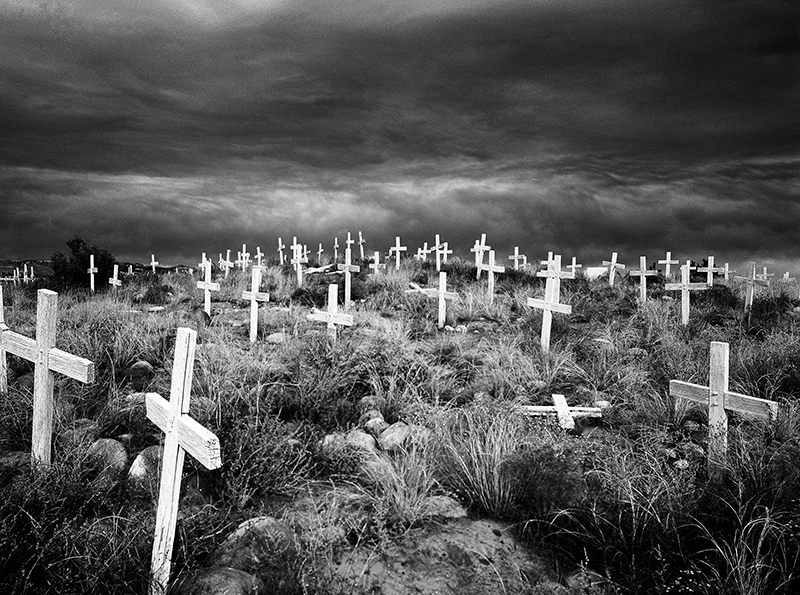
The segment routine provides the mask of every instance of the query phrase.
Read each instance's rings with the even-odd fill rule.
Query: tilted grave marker
[[[360,251],[360,257],[362,261],[365,259],[364,247],[365,243],[363,236],[361,231],[359,231],[359,237],[358,244]]]
[[[540,341],[543,352],[549,352],[552,322],[552,313],[556,312],[564,314],[572,314],[571,306],[559,303],[560,297],[560,279],[575,279],[575,273],[561,271],[561,255],[555,255],[549,262],[547,270],[538,272],[536,276],[546,278],[545,293],[544,299],[528,298],[527,302],[528,306],[543,310],[542,327]]]
[[[691,260],[687,260],[685,264],[681,266],[681,282],[677,283],[665,283],[665,291],[681,291],[681,319],[684,326],[688,325],[690,309],[690,292],[708,290],[707,283],[690,283]]]
[[[177,333],[169,402],[157,393],[147,393],[146,398],[147,418],[165,433],[161,467],[159,494],[156,515],[154,540],[151,561],[151,574],[150,595],[165,595],[168,588],[175,531],[177,520],[184,459],[187,452],[207,469],[217,469],[222,465],[219,440],[216,435],[189,416],[189,410],[197,332],[187,328],[178,328]]]
[[[338,250],[339,246],[338,237],[334,237],[334,262],[338,261]]]
[[[318,248],[317,254],[318,258],[317,261],[318,264],[322,264],[322,255],[324,252],[323,245],[320,241]]]
[[[755,291],[755,286],[768,287],[768,282],[759,278],[756,272],[756,263],[751,261],[751,273],[750,277],[735,276],[735,279],[742,280],[747,284],[745,304],[745,311],[749,311],[751,308],[753,303]]]
[[[569,407],[564,396],[559,394],[552,394],[554,406],[537,406],[525,405],[521,406],[522,412],[528,415],[537,417],[544,416],[556,415],[560,426],[566,430],[571,430],[575,428],[575,423],[574,418],[581,417],[602,418],[602,408],[598,407]]]
[[[476,277],[479,281],[483,262],[483,256],[485,252],[492,248],[486,244],[486,235],[485,233],[481,235],[480,241],[476,240],[474,246],[469,250],[475,253],[475,264],[477,271]]]
[[[730,275],[736,273],[736,271],[730,269],[729,267],[729,263],[725,262],[723,269],[723,277],[725,281],[731,280],[730,279]]]
[[[715,267],[715,257],[710,255],[707,261],[707,265],[704,267],[700,267],[696,270],[699,272],[707,272],[707,279],[706,283],[709,288],[713,287],[714,273],[718,273],[722,274],[726,270],[722,267]]]
[[[625,269],[625,265],[617,262],[618,252],[612,252],[612,257],[610,261],[603,261],[602,264],[608,268],[609,280],[609,286],[613,286],[615,281],[616,273],[617,270]]]
[[[453,250],[449,248],[449,243],[447,242],[443,242],[442,247],[441,253],[442,255],[442,264],[446,264],[448,260],[448,256],[453,254]]]
[[[155,258],[154,254],[151,254],[151,261],[150,266],[151,264],[153,274],[157,273],[156,272],[156,268],[159,264],[159,262],[155,260]]]
[[[6,352],[4,344],[3,333],[8,330],[4,317],[4,307],[3,286],[0,282],[0,394],[6,394],[8,390],[8,373]]]
[[[665,256],[665,259],[658,260],[657,263],[665,265],[665,270],[664,274],[666,279],[671,279],[671,265],[675,264],[675,265],[679,264],[679,260],[672,260],[672,253],[668,251]]]
[[[495,284],[495,275],[496,273],[500,274],[505,272],[505,267],[501,266],[495,264],[495,250],[489,250],[488,265],[481,265],[482,269],[488,272],[488,294],[489,304],[493,303]]]
[[[264,254],[260,251],[260,246],[257,246],[257,250],[255,258],[258,267],[262,267],[263,265]]]
[[[658,271],[654,270],[648,270],[646,266],[646,256],[640,256],[640,268],[637,270],[631,270],[630,275],[640,277],[639,299],[642,303],[646,302],[647,296],[646,277],[658,275]]]
[[[374,274],[376,275],[380,269],[386,269],[386,263],[380,263],[380,252],[375,250],[372,263],[369,264],[369,268],[372,269]]]
[[[202,271],[204,270],[206,261],[207,261],[207,257],[205,252],[202,252],[202,257],[201,262],[198,263],[198,267],[201,274],[202,276]]]
[[[345,310],[349,310],[351,301],[351,274],[360,272],[360,267],[351,264],[351,250],[348,246],[345,251],[345,263],[337,266],[338,270],[344,273],[344,279],[345,283],[344,294],[345,299],[344,304]]]
[[[36,339],[34,340],[9,330],[3,322],[1,326],[4,330],[0,331],[0,353],[5,351],[34,363],[33,427],[32,436],[32,460],[33,464],[50,465],[53,421],[53,388],[55,372],[87,384],[94,381],[94,363],[87,359],[73,355],[55,348],[57,327],[57,311],[58,293],[41,288],[37,293]]]
[[[794,277],[790,277],[790,273],[788,271],[783,274],[783,275],[781,279],[783,282],[788,283],[795,280],[795,278]]]
[[[428,243],[424,241],[423,247],[418,248],[417,252],[416,257],[419,261],[427,261],[427,257],[433,250],[428,248]]]
[[[519,254],[519,247],[515,245],[514,250],[514,254],[509,256],[508,259],[513,261],[514,270],[519,270],[519,265],[521,260],[525,259],[525,256]]]
[[[113,270],[113,276],[107,280],[110,285],[115,292],[122,284],[122,282],[119,278],[119,265],[114,263]]]
[[[776,402],[745,395],[729,391],[729,344],[722,342],[710,342],[710,353],[709,387],[677,380],[670,380],[669,389],[670,396],[676,399],[681,398],[706,405],[708,409],[709,443],[709,462],[717,466],[724,464],[727,452],[727,429],[728,423],[726,410],[748,414],[764,420],[773,420],[777,418],[778,406]]]
[[[448,292],[446,282],[447,272],[439,272],[439,285],[438,289],[430,288],[423,288],[414,283],[410,283],[412,289],[404,291],[407,294],[418,293],[430,298],[434,298],[438,299],[438,318],[437,323],[440,330],[444,328],[446,319],[446,307],[447,300],[455,301],[459,299],[459,295],[454,292]]]
[[[257,266],[252,267],[251,287],[251,291],[243,291],[242,298],[250,301],[250,333],[249,337],[251,343],[255,343],[257,338],[258,322],[258,314],[259,302],[265,303],[269,301],[271,295],[267,292],[259,292],[262,275],[262,268]]]
[[[349,326],[353,326],[353,315],[338,313],[338,284],[329,284],[327,311],[312,308],[311,314],[307,315],[307,320],[314,321],[323,322],[327,324],[327,328],[331,339],[335,340],[336,336],[336,325]]]
[[[280,266],[283,266],[285,262],[285,258],[283,250],[287,247],[285,245],[282,241],[281,237],[278,237],[277,241],[278,245],[277,251],[279,255],[279,262]]]
[[[89,267],[86,272],[89,274],[90,280],[90,290],[93,294],[95,291],[95,273],[98,273],[98,269],[99,268],[95,267],[94,254],[90,255]]]
[[[220,268],[224,270],[225,274],[225,279],[228,279],[230,269],[233,268],[233,263],[230,259],[230,250],[226,250],[226,258],[220,260]],[[220,257],[221,259],[221,254]]]
[[[197,288],[204,290],[204,310],[206,314],[210,316],[211,312],[211,291],[220,291],[220,283],[212,283],[211,278],[212,268],[211,261],[206,261],[204,269],[204,281],[197,281]]]
[[[440,235],[436,233],[435,238],[435,244],[433,248],[435,251],[435,256],[436,266],[437,272],[441,270],[442,258],[442,250],[444,247],[440,240]]]
[[[391,256],[392,252],[395,252],[396,270],[399,270],[400,267],[401,253],[407,251],[407,246],[401,246],[400,236],[396,236],[396,242],[394,246],[389,248],[389,255]]]

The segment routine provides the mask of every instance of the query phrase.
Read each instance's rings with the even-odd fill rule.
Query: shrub
[[[90,255],[94,255],[95,267],[99,270],[96,274],[96,287],[100,288],[108,286],[105,281],[113,275],[113,266],[116,262],[115,257],[107,249],[88,244],[81,238],[77,236],[66,243],[70,250],[70,254],[56,253],[51,256],[54,284],[58,290],[73,288],[85,288],[89,286],[89,277],[87,272],[90,262]]]

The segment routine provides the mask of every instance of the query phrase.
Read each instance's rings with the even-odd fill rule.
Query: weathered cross
[[[792,277],[790,277],[790,274],[788,271],[784,273],[781,279],[782,281],[787,283],[794,280],[796,279]]]
[[[389,248],[389,254],[395,252],[396,268],[398,271],[400,267],[401,252],[407,251],[407,246],[401,246],[400,236],[396,236],[396,242],[394,246]]]
[[[713,286],[714,273],[724,273],[725,269],[722,267],[715,267],[715,257],[710,255],[707,261],[707,265],[704,267],[700,267],[696,270],[699,272],[707,272],[707,279],[706,283],[709,288]]]
[[[488,272],[488,292],[489,304],[493,303],[495,283],[495,273],[505,273],[505,267],[501,266],[495,264],[495,250],[488,250],[488,264],[486,265],[481,264],[482,269]]]
[[[152,271],[155,275],[156,271],[156,268],[159,264],[159,262],[155,260],[154,254],[151,254],[151,262],[150,264],[152,268]]]
[[[211,311],[211,291],[220,291],[220,283],[212,283],[211,279],[212,267],[210,261],[206,261],[204,269],[204,281],[197,281],[197,288],[204,290],[204,310],[210,317]]]
[[[256,254],[255,259],[257,262],[257,266],[261,267],[263,264],[264,255],[261,251],[259,246],[257,246],[257,250]]]
[[[564,267],[570,269],[573,274],[576,274],[578,268],[582,268],[582,264],[578,264],[575,256],[573,256],[571,262],[571,264]]]
[[[351,299],[351,273],[355,272],[356,273],[360,272],[360,267],[351,264],[351,250],[349,246],[345,250],[345,262],[337,267],[338,270],[344,272],[345,287],[344,290],[344,304],[345,310],[349,310]]]
[[[122,285],[122,281],[119,278],[119,265],[114,263],[113,270],[113,276],[108,279],[108,283],[112,286],[113,290],[115,290]]]
[[[665,277],[670,280],[671,277],[671,265],[675,264],[679,264],[679,260],[672,260],[672,255],[670,251],[666,252],[665,259],[658,260],[657,263],[665,265]]]
[[[278,237],[277,241],[278,245],[277,251],[279,255],[279,262],[280,266],[284,266],[285,259],[283,251],[286,247],[284,243],[282,241],[281,237]]]
[[[768,281],[760,279],[756,272],[756,263],[751,261],[751,276],[749,277],[735,276],[736,279],[743,280],[747,285],[745,304],[745,310],[749,310],[752,306],[754,298],[755,288],[756,285],[766,287],[768,286]]]
[[[146,398],[147,417],[166,434],[163,449],[158,503],[156,512],[155,533],[151,561],[151,576],[150,595],[165,595],[168,587],[175,530],[177,521],[183,465],[186,451],[207,469],[216,469],[222,465],[219,440],[216,435],[189,416],[190,399],[197,332],[187,328],[178,328],[177,335],[169,401],[156,393],[147,393]]]
[[[730,264],[726,262],[723,268],[723,277],[726,282],[730,279],[730,275],[736,273],[736,271],[730,270],[729,265]]]
[[[775,275],[771,273],[768,273],[768,269],[765,265],[762,269],[762,273],[758,276],[759,279],[765,281],[769,284],[769,279]]]
[[[482,268],[483,260],[483,256],[484,252],[490,250],[491,246],[486,245],[486,234],[482,233],[480,241],[476,240],[474,246],[469,250],[475,253],[475,265],[477,269],[477,274],[476,278],[480,280],[480,275]]]
[[[358,243],[360,251],[360,257],[362,261],[365,259],[364,249],[365,241],[363,238],[362,233],[363,232],[359,231],[359,239]]]
[[[94,255],[92,254],[90,257],[89,268],[86,270],[90,277],[90,289],[93,294],[95,291],[95,273],[98,273],[98,268],[95,267]]]
[[[303,277],[303,273],[302,264],[308,263],[308,259],[303,254],[303,247],[295,242],[292,246],[293,257],[290,263],[295,266],[298,287],[302,287]]]
[[[442,258],[442,249],[446,247],[441,243],[439,234],[435,234],[435,243],[434,248],[435,252],[436,266],[437,272],[441,270]]]
[[[246,249],[246,244],[242,244],[241,261],[241,269],[244,270],[249,264],[250,257],[250,253]]]
[[[233,267],[233,263],[230,259],[230,250],[226,250],[226,258],[223,260],[220,253],[220,268],[224,269],[225,273],[225,279],[228,279],[230,269]]]
[[[560,295],[560,279],[574,279],[576,274],[561,271],[561,255],[556,255],[549,261],[547,270],[538,272],[537,276],[546,278],[544,299],[528,298],[527,302],[528,306],[543,310],[543,315],[541,335],[541,346],[543,352],[549,352],[552,321],[552,313],[556,312],[564,314],[571,314],[572,310],[570,305],[559,303]]]
[[[613,287],[614,283],[617,269],[625,269],[625,265],[617,262],[617,258],[618,256],[617,252],[613,252],[612,255],[611,261],[602,261],[603,266],[607,266],[609,275],[609,285]]]
[[[338,284],[329,284],[327,311],[312,308],[311,314],[307,315],[307,319],[311,321],[326,322],[328,330],[330,337],[335,340],[336,334],[336,325],[349,326],[353,326],[353,315],[338,313]],[[350,252],[348,247],[347,252]]]
[[[206,261],[207,261],[207,257],[205,252],[202,253],[202,258],[200,263],[198,263],[198,267],[201,272],[204,270]]]
[[[554,254],[552,251],[548,251],[548,256],[546,260],[541,260],[540,263],[542,265],[548,267],[553,259]]]
[[[428,243],[424,241],[423,247],[417,249],[416,258],[421,261],[427,261],[427,257],[432,250],[428,248]]]
[[[129,263],[128,268],[126,275],[128,276],[132,276],[133,275],[133,271],[132,264],[131,266]]]
[[[709,460],[716,465],[724,463],[727,451],[727,418],[726,409],[752,415],[760,419],[774,420],[778,412],[778,406],[776,402],[749,396],[729,391],[729,344],[722,342],[710,342],[710,353],[709,387],[676,380],[670,380],[669,389],[670,396],[708,405],[709,445]]]
[[[0,282],[0,395],[7,394],[8,389],[7,378],[7,362],[5,346],[4,347],[3,333],[8,330],[4,317],[4,309],[3,286]]]
[[[324,254],[323,244],[320,242],[318,246],[317,257],[318,255],[317,263],[321,265],[321,259],[323,252]]]
[[[375,250],[373,258],[373,262],[369,264],[369,268],[374,270],[373,271],[377,276],[378,270],[382,269],[386,269],[386,263],[380,263],[380,252]]]
[[[646,264],[646,256],[640,256],[640,268],[637,270],[630,270],[630,276],[638,276],[640,279],[640,286],[639,299],[643,303],[647,300],[647,294],[646,277],[658,275],[658,271],[654,270],[648,270]]]
[[[32,435],[32,460],[34,464],[50,465],[51,460],[51,448],[53,421],[53,395],[54,371],[85,384],[94,382],[94,363],[87,359],[75,356],[55,348],[57,325],[57,309],[58,293],[40,288],[37,300],[36,339],[34,340],[9,330],[5,323],[0,320],[0,353],[7,352],[27,360],[34,362],[33,426]]]
[[[406,291],[407,294],[414,293],[419,293],[428,297],[438,299],[438,329],[444,328],[446,319],[446,304],[447,300],[458,300],[459,296],[456,292],[447,292],[446,272],[439,272],[439,285],[438,290],[433,288],[422,288],[415,283],[411,283],[412,289]]]
[[[687,260],[685,264],[681,266],[681,282],[677,283],[666,283],[664,287],[666,291],[681,291],[681,317],[683,325],[688,325],[689,320],[690,302],[690,291],[697,291],[708,290],[707,283],[690,283],[691,260]]]
[[[525,256],[519,254],[519,247],[515,245],[514,250],[514,254],[509,256],[508,259],[513,261],[514,266],[514,270],[519,270],[519,262],[525,258]]]
[[[268,302],[271,294],[263,292],[259,292],[262,275],[262,268],[257,266],[252,267],[251,287],[251,291],[243,291],[242,298],[246,300],[250,300],[250,334],[249,336],[251,344],[256,342],[258,326],[258,314],[259,302]]]
[[[347,238],[345,242],[346,246],[344,247],[347,249],[351,248],[351,245],[355,243],[355,242],[356,241],[351,238],[351,234],[349,231],[347,234]]]
[[[334,237],[334,261],[338,261],[338,250],[339,246],[338,237]]]
[[[560,394],[552,394],[553,406],[537,406],[525,405],[521,406],[523,413],[533,416],[543,416],[556,415],[560,426],[566,430],[571,430],[575,428],[575,423],[574,418],[579,417],[583,417],[602,418],[602,408],[598,407],[569,407],[564,396]]]

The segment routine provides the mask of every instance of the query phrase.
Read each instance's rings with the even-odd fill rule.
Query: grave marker
[[[428,288],[423,288],[414,283],[410,283],[412,289],[406,291],[407,294],[418,293],[430,298],[438,298],[438,316],[437,323],[440,330],[444,328],[446,319],[446,304],[447,300],[458,300],[459,296],[456,292],[447,292],[446,281],[447,272],[439,272],[439,285],[438,289]]]
[[[617,269],[625,269],[625,265],[617,262],[618,253],[613,251],[611,261],[603,261],[602,264],[608,267],[609,279],[609,286],[613,286],[614,284]]]
[[[394,246],[389,249],[390,257],[393,251],[395,254],[396,266],[396,270],[399,270],[400,266],[401,252],[407,251],[407,246],[401,246],[400,236],[396,236],[396,242]]]
[[[347,238],[345,242],[346,246],[345,247],[346,249],[350,249],[352,244],[356,243],[354,242],[356,241],[351,238],[351,234],[349,231],[347,234]]]
[[[320,241],[318,248],[317,254],[318,258],[317,263],[321,265],[321,258],[323,253],[324,253],[323,245]]]
[[[241,261],[241,270],[244,271],[249,264],[250,257],[250,253],[246,249],[246,244],[242,244]]]
[[[250,333],[249,337],[251,343],[255,343],[257,338],[258,322],[258,314],[259,302],[266,303],[270,298],[270,294],[265,292],[259,292],[262,275],[262,268],[255,265],[252,269],[251,286],[251,290],[242,292],[242,298],[246,300],[250,300]]]
[[[260,246],[257,246],[257,250],[255,258],[257,262],[257,267],[262,267],[263,265],[264,254],[260,251]]]
[[[480,243],[477,239],[474,245],[470,250],[470,251],[475,253],[475,265],[477,269],[477,275],[476,277],[479,281],[483,262],[483,253],[487,251],[492,247],[485,244],[486,239],[486,235],[485,233],[481,235]]]
[[[435,256],[436,266],[437,272],[441,270],[442,258],[442,254],[441,250],[443,246],[440,241],[440,235],[436,233],[435,238],[435,244],[433,248],[435,251]]]
[[[519,261],[524,259],[525,256],[519,254],[519,247],[515,245],[514,250],[514,254],[509,256],[508,259],[513,261],[514,270],[519,270]]]
[[[566,430],[572,430],[575,426],[574,418],[581,417],[602,418],[602,408],[598,407],[569,407],[564,396],[559,394],[552,394],[554,405],[550,406],[537,406],[525,405],[521,406],[523,413],[533,416],[543,416],[556,415],[558,419],[560,427]]]
[[[768,287],[768,281],[760,279],[756,272],[756,263],[751,261],[751,276],[749,277],[736,276],[735,278],[744,281],[747,285],[745,304],[745,311],[749,311],[752,306],[754,298],[755,288],[756,285],[764,287]]]
[[[726,282],[730,279],[730,275],[736,273],[736,271],[732,271],[729,267],[729,263],[726,262],[723,268],[723,277]]]
[[[758,275],[758,278],[763,281],[767,281],[767,286],[769,286],[769,281],[771,277],[774,277],[774,274],[770,273],[768,273],[768,269],[765,265],[762,269],[762,273]]]
[[[53,393],[54,373],[58,373],[86,384],[94,382],[94,363],[87,359],[69,354],[55,347],[57,326],[57,309],[58,293],[41,288],[37,293],[36,339],[34,340],[9,330],[5,323],[0,324],[0,354],[4,351],[30,361],[34,362],[33,428],[32,437],[32,462],[36,464],[49,465],[51,460],[51,450],[53,419]]]
[[[312,308],[311,314],[307,315],[307,320],[313,321],[324,322],[327,324],[328,332],[331,338],[335,341],[336,335],[336,325],[349,326],[353,326],[353,315],[338,313],[338,284],[329,284],[327,311]]]
[[[4,309],[3,286],[0,282],[0,394],[6,394],[8,390],[7,377],[7,364],[6,351],[4,346],[3,333],[9,329],[5,322],[4,317]]]
[[[560,279],[575,279],[574,273],[561,272],[561,255],[556,255],[549,261],[547,270],[538,272],[536,276],[546,278],[545,293],[544,299],[528,298],[527,302],[528,306],[543,310],[542,328],[540,341],[543,352],[549,352],[552,321],[552,313],[556,312],[564,314],[571,314],[572,310],[570,305],[559,303],[560,295]]]
[[[416,257],[419,261],[427,261],[427,257],[433,250],[428,248],[428,243],[424,241],[423,247],[418,248],[417,252]]]
[[[666,279],[671,279],[671,265],[675,264],[679,264],[679,260],[672,260],[672,254],[668,251],[665,256],[665,259],[659,260],[656,263],[665,265],[665,275]]]
[[[492,304],[493,302],[495,281],[494,277],[495,273],[504,273],[506,268],[495,264],[495,250],[489,250],[488,252],[489,256],[487,265],[481,265],[482,269],[488,272],[488,293],[489,303]]]
[[[308,263],[308,259],[302,255],[303,247],[296,243],[292,245],[293,257],[289,264],[294,265],[296,272],[297,284],[298,288],[302,287],[303,279],[303,273],[302,264]]]
[[[113,276],[108,279],[108,283],[113,286],[112,287],[115,292],[122,284],[121,280],[118,279],[119,273],[119,264],[114,264],[113,269]]]
[[[221,455],[219,441],[216,435],[189,416],[189,410],[196,340],[197,332],[187,328],[178,328],[169,402],[157,393],[147,393],[146,398],[147,418],[166,434],[163,449],[158,503],[156,512],[155,533],[151,561],[151,576],[150,595],[163,595],[167,592],[178,509],[184,459],[186,451],[208,470],[221,467]]]
[[[197,288],[204,290],[204,310],[206,314],[210,316],[211,312],[211,291],[220,291],[220,283],[212,283],[211,279],[212,267],[210,261],[206,261],[204,269],[204,281],[197,281]]]
[[[646,266],[646,256],[640,256],[640,268],[637,270],[631,270],[630,275],[640,277],[640,288],[639,299],[643,304],[647,299],[646,277],[650,276],[654,276],[658,274],[658,271],[654,270],[648,270]]]
[[[441,253],[442,255],[442,264],[446,264],[448,260],[448,255],[449,255],[453,254],[453,250],[449,248],[449,243],[447,242],[443,242],[442,247]]]
[[[151,254],[151,265],[153,274],[157,273],[156,272],[156,266],[159,265],[159,262],[155,260],[154,254]]]
[[[338,261],[338,250],[339,246],[338,237],[335,237],[334,242],[334,262]]]
[[[386,269],[386,264],[378,262],[380,258],[380,254],[379,250],[374,252],[373,262],[369,264],[369,268],[373,269],[373,273],[377,275],[379,269]]]
[[[783,282],[788,283],[795,280],[795,278],[791,277],[790,278],[790,274],[787,270],[787,272],[785,272],[781,279]]]
[[[755,416],[760,419],[774,420],[778,412],[778,406],[776,402],[745,395],[729,391],[729,344],[722,342],[710,342],[710,353],[709,387],[676,380],[670,380],[669,389],[670,397],[681,398],[707,405],[708,409],[709,443],[709,462],[716,466],[723,464],[726,458],[727,448],[727,418],[726,409]]]
[[[277,241],[278,245],[277,251],[279,255],[279,262],[280,266],[284,266],[285,259],[283,251],[286,247],[282,242],[281,236],[280,238],[279,236]]]
[[[344,273],[345,286],[344,293],[345,302],[344,303],[345,310],[349,310],[351,299],[351,273],[356,272],[356,273],[360,272],[360,267],[351,264],[351,250],[348,246],[345,251],[345,263],[337,266],[338,270]]]
[[[126,274],[127,276],[131,276],[135,273],[133,273],[132,264],[131,266],[129,263],[127,272]]]
[[[204,271],[206,260],[207,262],[207,257],[205,252],[203,252],[202,255],[202,259],[200,263],[198,263],[198,267],[202,274],[203,269]]]
[[[576,261],[576,257],[572,256],[571,264],[564,267],[570,269],[573,274],[577,274],[577,270],[578,268],[582,268],[582,264],[578,264]]]
[[[365,242],[363,238],[362,233],[363,232],[359,231],[359,239],[358,243],[360,251],[360,257],[362,261],[365,259],[364,248]]]
[[[230,250],[226,250],[226,258],[223,260],[220,253],[220,268],[225,270],[225,279],[228,279],[230,269],[232,268],[234,263],[230,259]]]
[[[725,269],[722,267],[715,267],[714,264],[715,256],[709,256],[705,267],[700,267],[696,270],[699,272],[707,272],[707,279],[706,283],[709,288],[713,287],[713,281],[714,273],[724,273]]]
[[[95,291],[95,279],[94,277],[95,273],[98,273],[98,269],[95,267],[94,254],[90,255],[89,268],[86,270],[90,277],[90,289],[93,294]]]
[[[665,284],[665,291],[681,291],[681,318],[683,326],[688,325],[689,320],[690,302],[690,291],[697,291],[708,290],[707,283],[690,283],[691,260],[687,260],[685,264],[681,267],[681,283],[669,283]]]

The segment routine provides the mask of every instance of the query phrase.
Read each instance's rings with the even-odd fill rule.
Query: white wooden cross
[[[514,266],[514,270],[519,270],[519,262],[525,258],[525,256],[519,254],[519,247],[515,245],[514,250],[514,254],[509,256],[508,259],[513,261]]]
[[[708,290],[707,283],[690,283],[691,260],[687,260],[685,264],[681,266],[681,282],[677,283],[666,283],[664,287],[668,291],[682,291],[681,302],[681,318],[683,326],[688,325],[689,320],[690,302],[690,291],[697,291]]]
[[[320,242],[318,246],[317,257],[318,255],[317,263],[321,265],[321,259],[323,252],[324,254],[323,244]]]
[[[226,258],[223,260],[220,253],[220,268],[224,269],[225,273],[225,279],[228,279],[230,269],[233,267],[233,263],[230,259],[230,250],[226,250]]]
[[[617,262],[618,253],[613,251],[611,261],[602,261],[603,266],[607,266],[609,274],[609,286],[613,286],[614,284],[617,269],[625,269],[625,265]]]
[[[119,275],[119,265],[114,263],[113,270],[113,276],[108,279],[108,283],[112,286],[113,290],[115,290],[122,285],[122,281],[118,279]]]
[[[201,262],[197,264],[200,272],[201,270],[201,274],[205,267],[205,264],[207,260],[207,257],[205,252],[203,252]]]
[[[755,290],[755,285],[766,287],[768,286],[768,281],[760,279],[756,272],[756,263],[751,261],[751,276],[749,277],[735,276],[736,279],[743,280],[747,285],[745,304],[745,310],[749,310],[752,306],[754,298]]]
[[[242,252],[241,256],[242,262],[242,270],[246,270],[245,269],[249,264],[251,254],[246,250],[246,244],[242,244]]]
[[[543,416],[556,415],[560,426],[566,430],[571,430],[575,428],[575,423],[574,418],[581,417],[602,418],[602,408],[598,407],[569,407],[564,396],[560,394],[552,394],[554,405],[550,406],[539,406],[525,405],[521,406],[523,413],[533,416]]]
[[[714,264],[715,257],[710,255],[707,261],[707,266],[703,267],[700,267],[696,270],[699,272],[707,272],[707,279],[706,283],[709,288],[713,286],[713,281],[714,273],[724,273],[725,269],[722,267],[715,267]]]
[[[54,373],[56,372],[86,384],[94,382],[94,363],[87,359],[75,356],[55,348],[57,327],[57,309],[58,293],[41,288],[37,293],[36,339],[34,340],[9,330],[5,323],[0,320],[0,354],[7,352],[27,360],[34,362],[33,426],[32,435],[32,463],[46,466],[50,464],[54,406],[53,395]]]
[[[576,274],[578,268],[582,268],[582,264],[578,264],[575,256],[573,256],[571,262],[571,264],[564,267],[570,269],[573,274]]]
[[[396,236],[396,242],[394,246],[389,248],[389,255],[393,252],[395,253],[396,266],[396,270],[399,270],[400,266],[401,252],[407,251],[407,246],[401,246],[400,236]]]
[[[302,287],[303,277],[303,273],[302,264],[308,263],[308,259],[303,256],[303,247],[296,243],[292,245],[293,257],[290,263],[295,266],[298,288]]]
[[[448,255],[449,255],[453,254],[453,250],[449,248],[449,243],[447,242],[443,242],[442,247],[441,253],[442,255],[442,264],[446,264],[448,260]]]
[[[796,278],[790,277],[790,273],[788,271],[783,274],[781,280],[786,283],[793,281]]]
[[[642,303],[646,302],[647,298],[646,276],[654,276],[658,274],[658,271],[654,270],[648,270],[646,264],[646,256],[640,256],[640,268],[637,270],[630,270],[630,276],[637,276],[640,278],[639,299]]]
[[[495,273],[504,273],[506,268],[495,264],[495,250],[489,250],[488,265],[481,265],[482,269],[488,272],[488,295],[489,303],[492,304],[493,302],[495,281],[494,277]]]
[[[477,269],[477,275],[476,277],[479,281],[483,262],[483,254],[491,248],[491,246],[486,245],[486,234],[482,233],[480,241],[476,240],[474,246],[469,250],[475,253],[475,265]]]
[[[723,277],[726,282],[730,279],[730,275],[736,273],[736,271],[730,270],[729,265],[730,264],[726,262],[723,268]]]
[[[355,243],[355,242],[356,241],[351,238],[351,234],[349,231],[347,234],[347,238],[345,242],[345,248],[347,249],[351,248],[351,245]]]
[[[28,264],[24,262],[23,277],[23,282],[27,284],[29,281]]]
[[[554,255],[553,251],[548,251],[548,256],[546,260],[542,260],[541,259],[540,264],[546,267],[549,267],[551,262],[552,262]]]
[[[528,298],[527,302],[528,306],[543,310],[543,315],[541,335],[541,346],[543,352],[549,352],[552,321],[552,313],[556,312],[564,314],[571,314],[572,310],[570,305],[559,303],[560,295],[560,279],[574,279],[576,274],[561,271],[561,255],[555,255],[548,264],[547,270],[538,272],[537,276],[546,278],[544,299]]]
[[[441,270],[442,259],[442,255],[441,250],[443,246],[440,241],[440,235],[436,233],[435,238],[435,244],[433,248],[435,250],[435,254],[436,266],[437,272]]]
[[[268,302],[271,294],[263,292],[259,292],[262,275],[262,268],[257,266],[252,267],[251,287],[251,291],[243,291],[242,298],[246,300],[250,300],[250,334],[249,336],[251,344],[256,342],[258,326],[258,314],[259,302]]]
[[[98,271],[98,268],[95,267],[94,254],[90,255],[90,259],[89,268],[86,270],[90,277],[90,289],[93,294],[95,291],[95,275]]]
[[[211,278],[212,270],[211,261],[206,261],[204,269],[204,281],[197,281],[197,288],[204,290],[204,310],[209,317],[211,313],[211,291],[220,291],[220,283],[212,283]]]
[[[769,420],[777,419],[778,403],[729,391],[729,344],[722,342],[710,342],[710,353],[709,387],[676,380],[670,380],[669,388],[670,396],[708,405],[709,445],[709,460],[716,465],[724,463],[727,451],[727,418],[726,409],[752,415],[758,418]]]
[[[428,243],[424,241],[423,247],[419,248],[418,246],[416,257],[419,261],[427,261],[427,257],[433,249],[428,249]]]
[[[336,334],[336,325],[349,326],[353,325],[353,315],[343,314],[338,312],[338,284],[329,284],[327,311],[315,309],[317,308],[312,309],[311,314],[307,315],[307,319],[311,321],[326,322],[330,337],[335,340]],[[350,252],[348,247],[347,252]]]
[[[386,269],[386,263],[379,263],[380,257],[380,252],[375,250],[373,258],[373,262],[369,264],[369,268],[373,269],[373,273],[377,275],[379,269]]]
[[[338,250],[339,246],[338,237],[334,237],[334,261],[338,261]]]
[[[286,247],[282,240],[279,236],[277,241],[278,245],[277,251],[279,255],[279,260],[280,266],[283,266],[285,261],[285,257],[283,251]]]
[[[134,274],[133,271],[132,264],[131,266],[129,263],[127,272],[126,274],[127,276],[131,276]]]
[[[363,238],[362,233],[363,232],[359,231],[359,238],[358,243],[360,251],[360,257],[362,261],[365,259],[364,249],[365,241]]]
[[[151,561],[151,574],[150,595],[165,595],[168,587],[175,530],[177,521],[184,457],[187,452],[208,469],[216,469],[222,465],[219,438],[189,415],[190,398],[197,333],[193,329],[179,328],[177,332],[169,402],[157,393],[147,393],[146,398],[147,417],[166,434],[163,449],[158,503],[156,512],[155,533]]]
[[[4,347],[3,333],[8,330],[4,317],[3,283],[0,283],[0,395],[7,394],[8,390],[7,367],[7,362],[5,346]]]
[[[259,246],[257,246],[257,250],[255,258],[258,267],[264,266],[263,265],[263,261],[264,255],[261,251]]]
[[[768,269],[765,265],[762,269],[762,273],[758,276],[759,279],[767,282],[768,286],[770,277],[774,277],[774,274],[770,273],[768,273]]]
[[[351,273],[356,272],[360,272],[360,267],[351,264],[351,248],[348,246],[345,250],[345,263],[337,266],[337,270],[344,272],[345,287],[344,290],[344,304],[345,310],[349,310],[351,299]]]
[[[664,259],[658,260],[657,263],[665,265],[665,275],[666,279],[671,279],[671,265],[675,264],[679,264],[679,260],[672,260],[672,256],[671,252],[667,251]]]
[[[414,293],[419,293],[428,297],[438,299],[438,329],[444,329],[446,318],[446,304],[447,300],[458,300],[459,296],[456,292],[447,292],[447,280],[446,282],[447,273],[443,271],[439,273],[439,285],[438,289],[430,288],[423,288],[414,283],[411,283],[412,289],[406,291],[407,294]]]
[[[156,266],[159,265],[159,262],[155,260],[154,254],[151,254],[151,263],[152,271],[155,275],[156,271]]]

